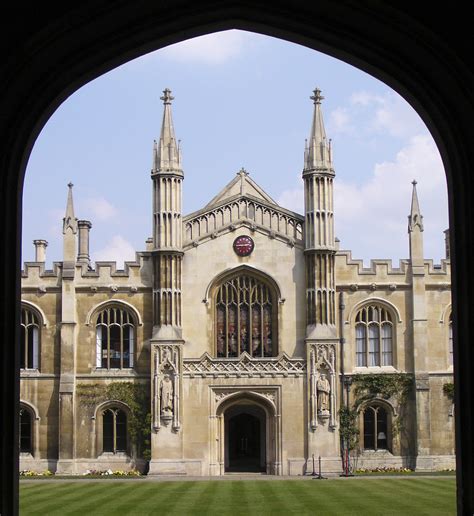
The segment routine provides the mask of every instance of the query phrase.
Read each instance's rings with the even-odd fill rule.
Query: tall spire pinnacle
[[[304,171],[317,170],[332,170],[331,142],[327,140],[323,119],[321,106],[321,102],[324,98],[321,94],[321,90],[316,88],[310,98],[314,103],[314,112],[310,136],[306,143]]]
[[[68,191],[68,195],[65,216],[63,219],[63,233],[64,235],[69,227],[75,235],[77,232],[77,220],[74,214],[74,210],[72,189],[74,185],[73,185],[71,181],[68,185],[69,190]]]
[[[424,230],[423,225],[423,217],[420,210],[416,186],[418,181],[414,180],[412,182],[413,187],[412,194],[411,211],[408,217],[408,233],[412,232],[417,226],[421,232]]]
[[[176,140],[172,118],[171,103],[174,98],[171,94],[171,90],[167,88],[163,92],[163,96],[159,98],[163,101],[164,108],[162,124],[160,138],[158,143],[155,142],[153,153],[153,173],[170,171],[181,172],[181,155],[179,145]]]

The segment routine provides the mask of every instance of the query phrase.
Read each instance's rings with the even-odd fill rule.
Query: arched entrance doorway
[[[266,472],[266,422],[265,411],[257,405],[235,405],[226,410],[224,415],[225,437],[225,472]]]
[[[211,450],[211,475],[222,475],[235,472],[244,472],[263,473],[277,475],[281,475],[281,393],[278,387],[273,388],[255,387],[250,388],[242,387],[238,389],[232,388],[216,388],[214,392],[215,407],[213,410],[215,415],[211,417],[211,442],[215,443]]]

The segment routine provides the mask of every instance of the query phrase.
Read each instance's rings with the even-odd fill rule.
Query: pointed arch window
[[[38,369],[39,363],[39,352],[40,330],[40,318],[34,311],[27,307],[23,306],[21,312],[20,345],[20,369]]]
[[[26,453],[33,454],[33,421],[34,419],[30,410],[29,410],[23,406],[20,406],[19,419],[19,447],[20,453]]]
[[[277,355],[277,337],[276,296],[273,288],[264,281],[249,274],[241,274],[225,281],[218,286],[215,295],[215,320],[216,352],[218,357],[229,358],[236,357],[245,351],[253,357],[268,357]]]
[[[96,367],[106,369],[117,369],[132,368],[134,364],[135,332],[135,324],[133,316],[125,308],[118,306],[109,306],[103,310],[98,314],[96,328]]]
[[[388,417],[386,409],[384,407],[377,405],[370,405],[365,408],[363,414],[363,448],[366,450],[385,450],[389,449],[389,433]]]
[[[355,321],[356,349],[356,367],[389,366],[393,365],[393,324],[392,317],[388,309],[377,305],[369,305],[364,307],[357,313]]]
[[[103,440],[103,452],[108,453],[112,453],[127,452],[127,417],[124,411],[118,408],[110,407],[103,411],[102,416],[102,428],[103,432],[102,436]]]

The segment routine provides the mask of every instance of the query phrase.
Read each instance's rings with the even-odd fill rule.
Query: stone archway
[[[236,27],[263,32],[322,50],[346,60],[396,87],[420,112],[433,132],[444,160],[448,179],[454,267],[455,353],[456,404],[463,409],[456,412],[456,442],[458,466],[458,513],[472,513],[474,502],[472,394],[474,387],[471,371],[473,366],[472,337],[474,330],[473,279],[471,250],[474,244],[474,231],[472,211],[474,151],[472,145],[473,118],[472,89],[474,84],[470,46],[470,20],[466,6],[451,10],[428,9],[422,4],[379,3],[279,1],[270,11],[266,2],[225,1],[221,2],[177,2],[171,6],[150,0],[134,3],[112,5],[104,0],[90,4],[45,4],[35,11],[7,10],[3,20],[2,75],[8,78],[1,100],[0,134],[2,165],[0,202],[4,241],[0,255],[3,308],[0,319],[3,342],[18,342],[17,328],[19,304],[11,301],[19,298],[21,182],[31,147],[44,122],[64,98],[87,81],[124,62],[159,46],[214,30]],[[4,421],[1,460],[3,492],[10,494],[0,501],[0,512],[15,514],[18,503],[18,471],[17,450],[11,445],[17,441],[17,418],[11,416],[18,411],[18,365],[17,346],[5,346],[3,350],[1,413]]]
[[[258,472],[273,475],[281,475],[281,421],[279,404],[280,394],[278,389],[267,390],[244,388],[240,389],[224,389],[219,392],[215,392],[215,414],[210,420],[214,422],[211,431],[211,443],[215,443],[213,453],[215,467],[211,469],[211,474],[218,475],[235,472]]]

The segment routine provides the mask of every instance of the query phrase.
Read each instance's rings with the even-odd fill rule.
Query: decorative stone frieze
[[[274,358],[253,358],[245,352],[238,358],[213,358],[207,352],[198,359],[185,359],[183,362],[183,377],[223,377],[227,378],[234,377],[286,377],[290,376],[297,377],[306,373],[306,360],[289,358],[286,353]]]

